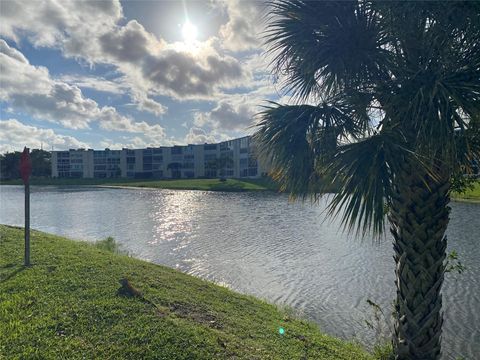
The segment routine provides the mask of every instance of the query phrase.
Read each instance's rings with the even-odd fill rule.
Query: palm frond
[[[339,106],[324,104],[318,106],[304,105],[282,105],[272,102],[259,114],[260,120],[256,125],[258,129],[254,135],[260,157],[272,167],[272,176],[281,184],[282,190],[289,190],[295,195],[304,195],[314,190],[318,184],[318,178],[315,168],[322,159],[335,151],[339,141],[345,141],[351,137],[359,137],[363,133],[364,125],[361,119],[355,116],[355,112],[346,106]]]
[[[384,229],[386,211],[392,192],[392,182],[395,174],[399,172],[402,162],[415,157],[414,153],[408,149],[402,137],[392,132],[383,132],[356,143],[340,146],[335,157],[331,160],[330,164],[324,168],[321,174],[330,178],[339,185],[339,189],[329,205],[329,215],[334,216],[341,214],[342,224],[349,230],[354,230],[365,235],[368,231],[378,235],[383,233]]]
[[[312,1],[284,0],[271,3],[270,21],[266,33],[266,41],[274,55],[274,70],[279,77],[285,77],[284,87],[298,97],[304,99],[313,94],[334,94],[340,89],[371,84],[374,79],[388,77],[389,52],[383,47],[385,40],[376,12],[371,10],[365,3],[354,1],[333,2],[329,1]]]

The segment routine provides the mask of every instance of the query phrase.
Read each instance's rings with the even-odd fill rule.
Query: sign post
[[[25,253],[24,266],[30,266],[30,193],[29,180],[32,170],[32,166],[31,159],[29,153],[29,148],[25,147],[21,156],[20,167],[20,172],[23,182],[25,186]]]

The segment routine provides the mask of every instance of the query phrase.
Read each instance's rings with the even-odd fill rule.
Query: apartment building
[[[244,137],[214,144],[193,145],[136,149],[129,149],[115,150],[71,149],[67,151],[52,151],[52,177],[65,178],[133,178],[144,179],[215,178],[219,177],[230,178],[240,178],[244,177],[253,178],[259,177],[266,173],[266,169],[260,165],[255,155],[255,150],[250,137]]]

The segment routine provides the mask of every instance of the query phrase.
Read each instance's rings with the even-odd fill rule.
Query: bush
[[[102,240],[96,241],[94,244],[94,246],[100,249],[105,250],[112,253],[119,254],[123,254],[127,255],[129,254],[119,248],[122,246],[118,244],[113,237],[110,236]]]

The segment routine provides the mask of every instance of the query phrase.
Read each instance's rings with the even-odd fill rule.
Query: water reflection
[[[205,278],[244,293],[252,294],[278,304],[293,307],[297,313],[317,322],[323,330],[335,335],[368,343],[374,338],[374,333],[366,328],[364,321],[370,312],[365,299],[370,299],[381,305],[388,314],[394,295],[394,283],[391,239],[376,243],[370,238],[360,241],[341,233],[338,221],[324,221],[325,202],[314,206],[298,203],[289,203],[286,196],[271,194],[233,193],[211,193],[198,191],[140,190],[118,190],[89,187],[69,188],[52,188],[32,187],[32,227],[78,239],[96,240],[113,235],[131,255],[150,261],[177,268],[187,273]],[[480,351],[480,271],[479,267],[480,247],[478,243],[480,223],[480,205],[454,203],[449,230],[449,247],[456,250],[468,270],[460,276],[448,273],[444,289],[445,319],[445,332],[443,338],[444,357],[448,359],[460,356],[473,359]],[[0,223],[23,225],[23,198],[22,187],[1,187]]]

